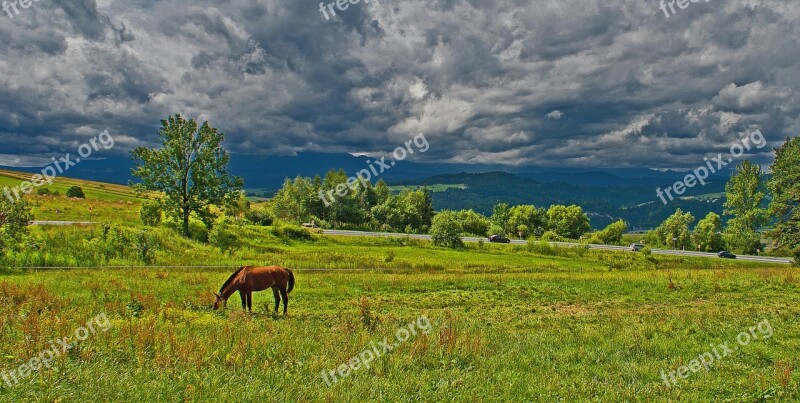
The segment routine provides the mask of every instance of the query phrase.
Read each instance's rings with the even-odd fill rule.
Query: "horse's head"
[[[222,303],[223,307],[225,306],[227,301],[223,298],[221,294],[217,293],[215,295],[215,301],[213,307],[214,310],[218,310],[220,306],[220,303]]]

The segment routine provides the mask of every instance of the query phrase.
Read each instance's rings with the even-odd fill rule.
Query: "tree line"
[[[725,249],[742,254],[756,254],[764,251],[763,237],[771,239],[779,253],[793,255],[796,261],[800,260],[800,138],[787,138],[783,145],[775,150],[776,158],[770,166],[770,176],[758,165],[746,160],[738,165],[725,186],[724,216],[732,217],[724,223],[718,214],[711,212],[694,226],[695,218],[692,214],[679,209],[656,229],[647,233],[644,240],[650,245],[681,249],[715,252]],[[772,224],[772,229],[762,233],[761,228]]]

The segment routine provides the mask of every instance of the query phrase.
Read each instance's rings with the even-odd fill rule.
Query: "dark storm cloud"
[[[160,119],[173,112],[208,120],[227,134],[228,148],[239,153],[290,154],[305,150],[385,153],[422,131],[430,142],[430,151],[413,157],[434,161],[548,165],[690,167],[758,127],[773,145],[800,130],[798,108],[800,10],[783,0],[699,2],[667,19],[658,8],[658,1],[614,0],[593,3],[582,0],[519,1],[414,0],[399,2],[358,2],[327,22],[318,9],[319,2],[262,0],[209,1],[169,0],[67,0],[53,3],[39,2],[13,19],[0,17],[0,142],[0,164],[36,160],[66,150],[106,129],[119,140],[113,152],[121,153],[139,144],[151,144]],[[768,151],[754,157],[761,164],[769,161]]]

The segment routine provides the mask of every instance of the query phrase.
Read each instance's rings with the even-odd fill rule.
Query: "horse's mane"
[[[234,280],[240,272],[246,268],[248,267],[246,266],[242,266],[227,279],[225,283],[221,287],[219,292],[222,293],[225,288]]]

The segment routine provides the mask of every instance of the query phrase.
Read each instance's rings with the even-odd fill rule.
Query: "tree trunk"
[[[184,236],[188,237],[190,236],[189,227],[189,222],[190,212],[188,208],[185,208],[183,212],[183,232]]]

